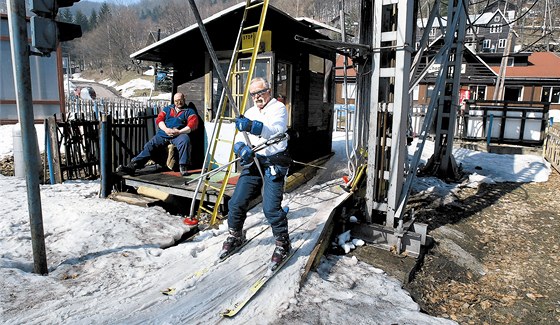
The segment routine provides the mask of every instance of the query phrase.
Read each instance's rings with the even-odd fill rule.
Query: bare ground
[[[419,219],[429,224],[428,235],[434,238],[434,244],[422,260],[398,257],[387,257],[388,253],[366,246],[354,252],[359,258],[383,269],[403,282],[405,287],[423,310],[430,315],[452,319],[461,324],[560,324],[560,175],[553,170],[549,180],[543,183],[502,183],[491,185],[483,185],[477,189],[466,188],[460,191],[456,201],[447,205],[436,205],[432,199],[426,198],[416,201]]]
[[[13,156],[10,155],[0,159],[0,174],[6,176],[14,176],[14,160]]]

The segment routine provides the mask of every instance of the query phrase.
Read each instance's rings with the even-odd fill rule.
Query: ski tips
[[[224,259],[230,255],[227,251],[222,249],[219,253],[218,256],[219,260],[223,260]]]

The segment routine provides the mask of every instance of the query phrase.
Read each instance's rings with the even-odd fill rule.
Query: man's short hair
[[[262,82],[264,84],[265,88],[270,89],[270,84],[265,78],[261,77],[255,77],[257,78],[253,78],[250,83],[251,84],[258,82]]]

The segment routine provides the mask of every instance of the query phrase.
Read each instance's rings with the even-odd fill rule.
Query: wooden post
[[[47,119],[48,129],[48,134],[50,149],[50,157],[49,166],[51,177],[51,184],[56,183],[62,183],[62,175],[60,165],[60,155],[58,139],[58,134],[57,136],[58,129],[56,120],[54,116]]]

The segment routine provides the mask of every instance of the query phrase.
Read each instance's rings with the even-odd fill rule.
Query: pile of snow
[[[153,81],[146,80],[141,78],[130,80],[130,81],[122,85],[117,86],[114,88],[121,92],[122,97],[131,98],[136,90],[146,90],[148,94],[153,88],[154,84]]]
[[[14,127],[19,127],[19,124],[15,125],[0,125],[0,159],[1,159],[7,156],[13,156],[13,149],[14,137],[13,135],[14,131]],[[40,152],[44,152],[45,144],[45,129],[44,125],[40,124],[36,124],[35,127],[36,132],[38,141],[38,145]]]
[[[357,247],[363,246],[365,243],[362,239],[356,238],[352,238],[350,229],[337,236],[337,241],[332,243],[332,245],[336,247],[336,246],[340,247],[347,255],[351,250],[353,250]]]
[[[114,81],[110,79],[104,79],[99,82],[99,83],[110,87],[116,87],[117,83]]]
[[[151,67],[147,70],[143,72],[143,75],[150,76],[154,76],[155,74],[155,70],[154,66],[149,66]]]

